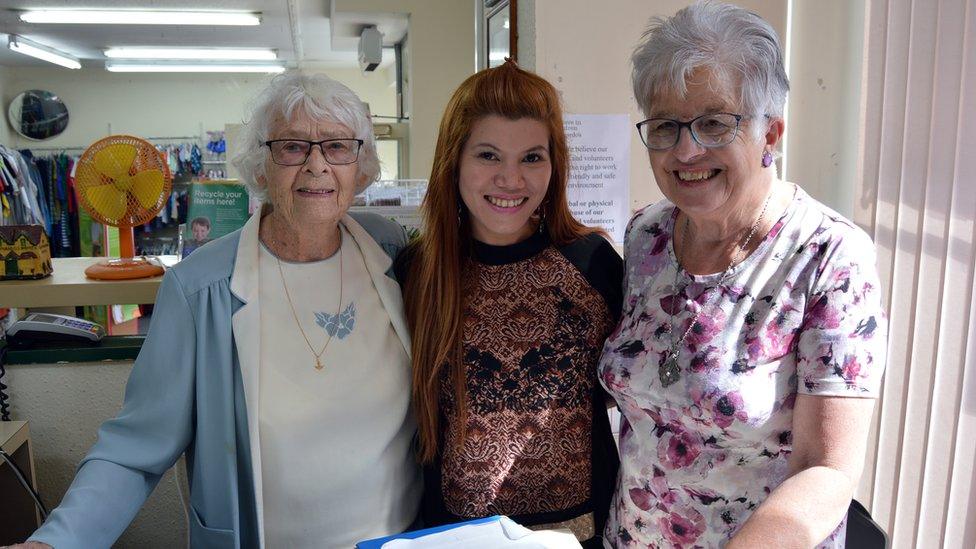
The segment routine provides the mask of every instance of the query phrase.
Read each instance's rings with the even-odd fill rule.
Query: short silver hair
[[[356,193],[360,193],[379,177],[380,165],[368,106],[347,86],[323,74],[308,73],[298,70],[290,70],[274,77],[268,86],[254,98],[250,120],[246,121],[239,137],[231,162],[238,171],[251,196],[263,201],[267,198],[267,191],[258,181],[258,176],[265,174],[270,152],[264,143],[269,140],[275,118],[280,116],[285,120],[291,120],[295,115],[302,113],[314,121],[327,121],[342,124],[351,130],[356,138],[364,141],[358,161],[358,175],[365,180],[357,186]]]
[[[743,114],[782,117],[789,88],[779,38],[772,26],[755,13],[733,5],[707,0],[690,5],[669,18],[653,17],[632,56],[632,81],[635,99],[646,116],[651,112],[653,98],[672,91],[682,97],[687,93],[686,80],[696,68],[707,68],[742,91],[737,99]]]

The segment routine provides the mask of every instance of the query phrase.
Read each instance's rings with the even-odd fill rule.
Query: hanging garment
[[[191,154],[190,159],[192,172],[197,175],[203,175],[202,154],[200,148],[194,144],[191,149]]]

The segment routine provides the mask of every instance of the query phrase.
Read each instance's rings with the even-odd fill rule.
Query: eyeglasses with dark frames
[[[266,141],[264,145],[268,146],[271,152],[272,161],[278,165],[289,166],[295,166],[304,165],[311,153],[313,146],[319,146],[321,152],[327,163],[331,165],[348,165],[356,162],[364,140],[349,138],[333,138],[319,141],[314,141],[298,139],[279,139]]]
[[[651,118],[636,124],[639,135],[647,148],[653,150],[667,150],[676,145],[680,139],[680,132],[682,128],[687,128],[695,142],[706,148],[715,148],[727,145],[734,140],[744,115],[720,112],[704,114],[686,122],[674,119],[664,118]]]

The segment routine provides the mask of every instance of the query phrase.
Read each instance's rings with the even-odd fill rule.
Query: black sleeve
[[[618,454],[607,412],[607,404],[612,402],[600,383],[594,383],[592,403],[592,442],[591,503],[597,533],[602,532],[607,521],[613,497],[619,466]],[[609,242],[599,234],[591,234],[559,249],[564,255],[581,273],[591,286],[602,295],[612,318],[611,329],[616,326],[621,314],[623,277],[623,261]],[[596,376],[596,364],[592,370]]]
[[[602,295],[610,311],[614,324],[619,321],[622,305],[623,265],[623,260],[610,243],[602,236],[598,234],[591,234],[559,249],[562,254],[582,273],[591,286]]]
[[[394,274],[401,288],[401,292],[406,286],[406,281],[409,274],[410,267],[413,261],[417,251],[418,241],[414,241],[402,249],[394,260],[393,265]]]

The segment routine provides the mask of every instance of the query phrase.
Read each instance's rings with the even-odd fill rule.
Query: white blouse
[[[259,285],[262,308],[259,416],[261,439],[265,546],[270,547],[352,547],[359,541],[405,530],[415,518],[421,487],[411,448],[415,427],[410,411],[410,361],[369,276],[359,246],[343,227],[341,276],[339,252],[323,261],[303,263],[280,261],[262,245],[259,257]],[[305,336],[318,354],[328,342],[319,370]],[[342,281],[341,304],[339,292],[340,276]],[[296,323],[296,315],[306,337]]]

